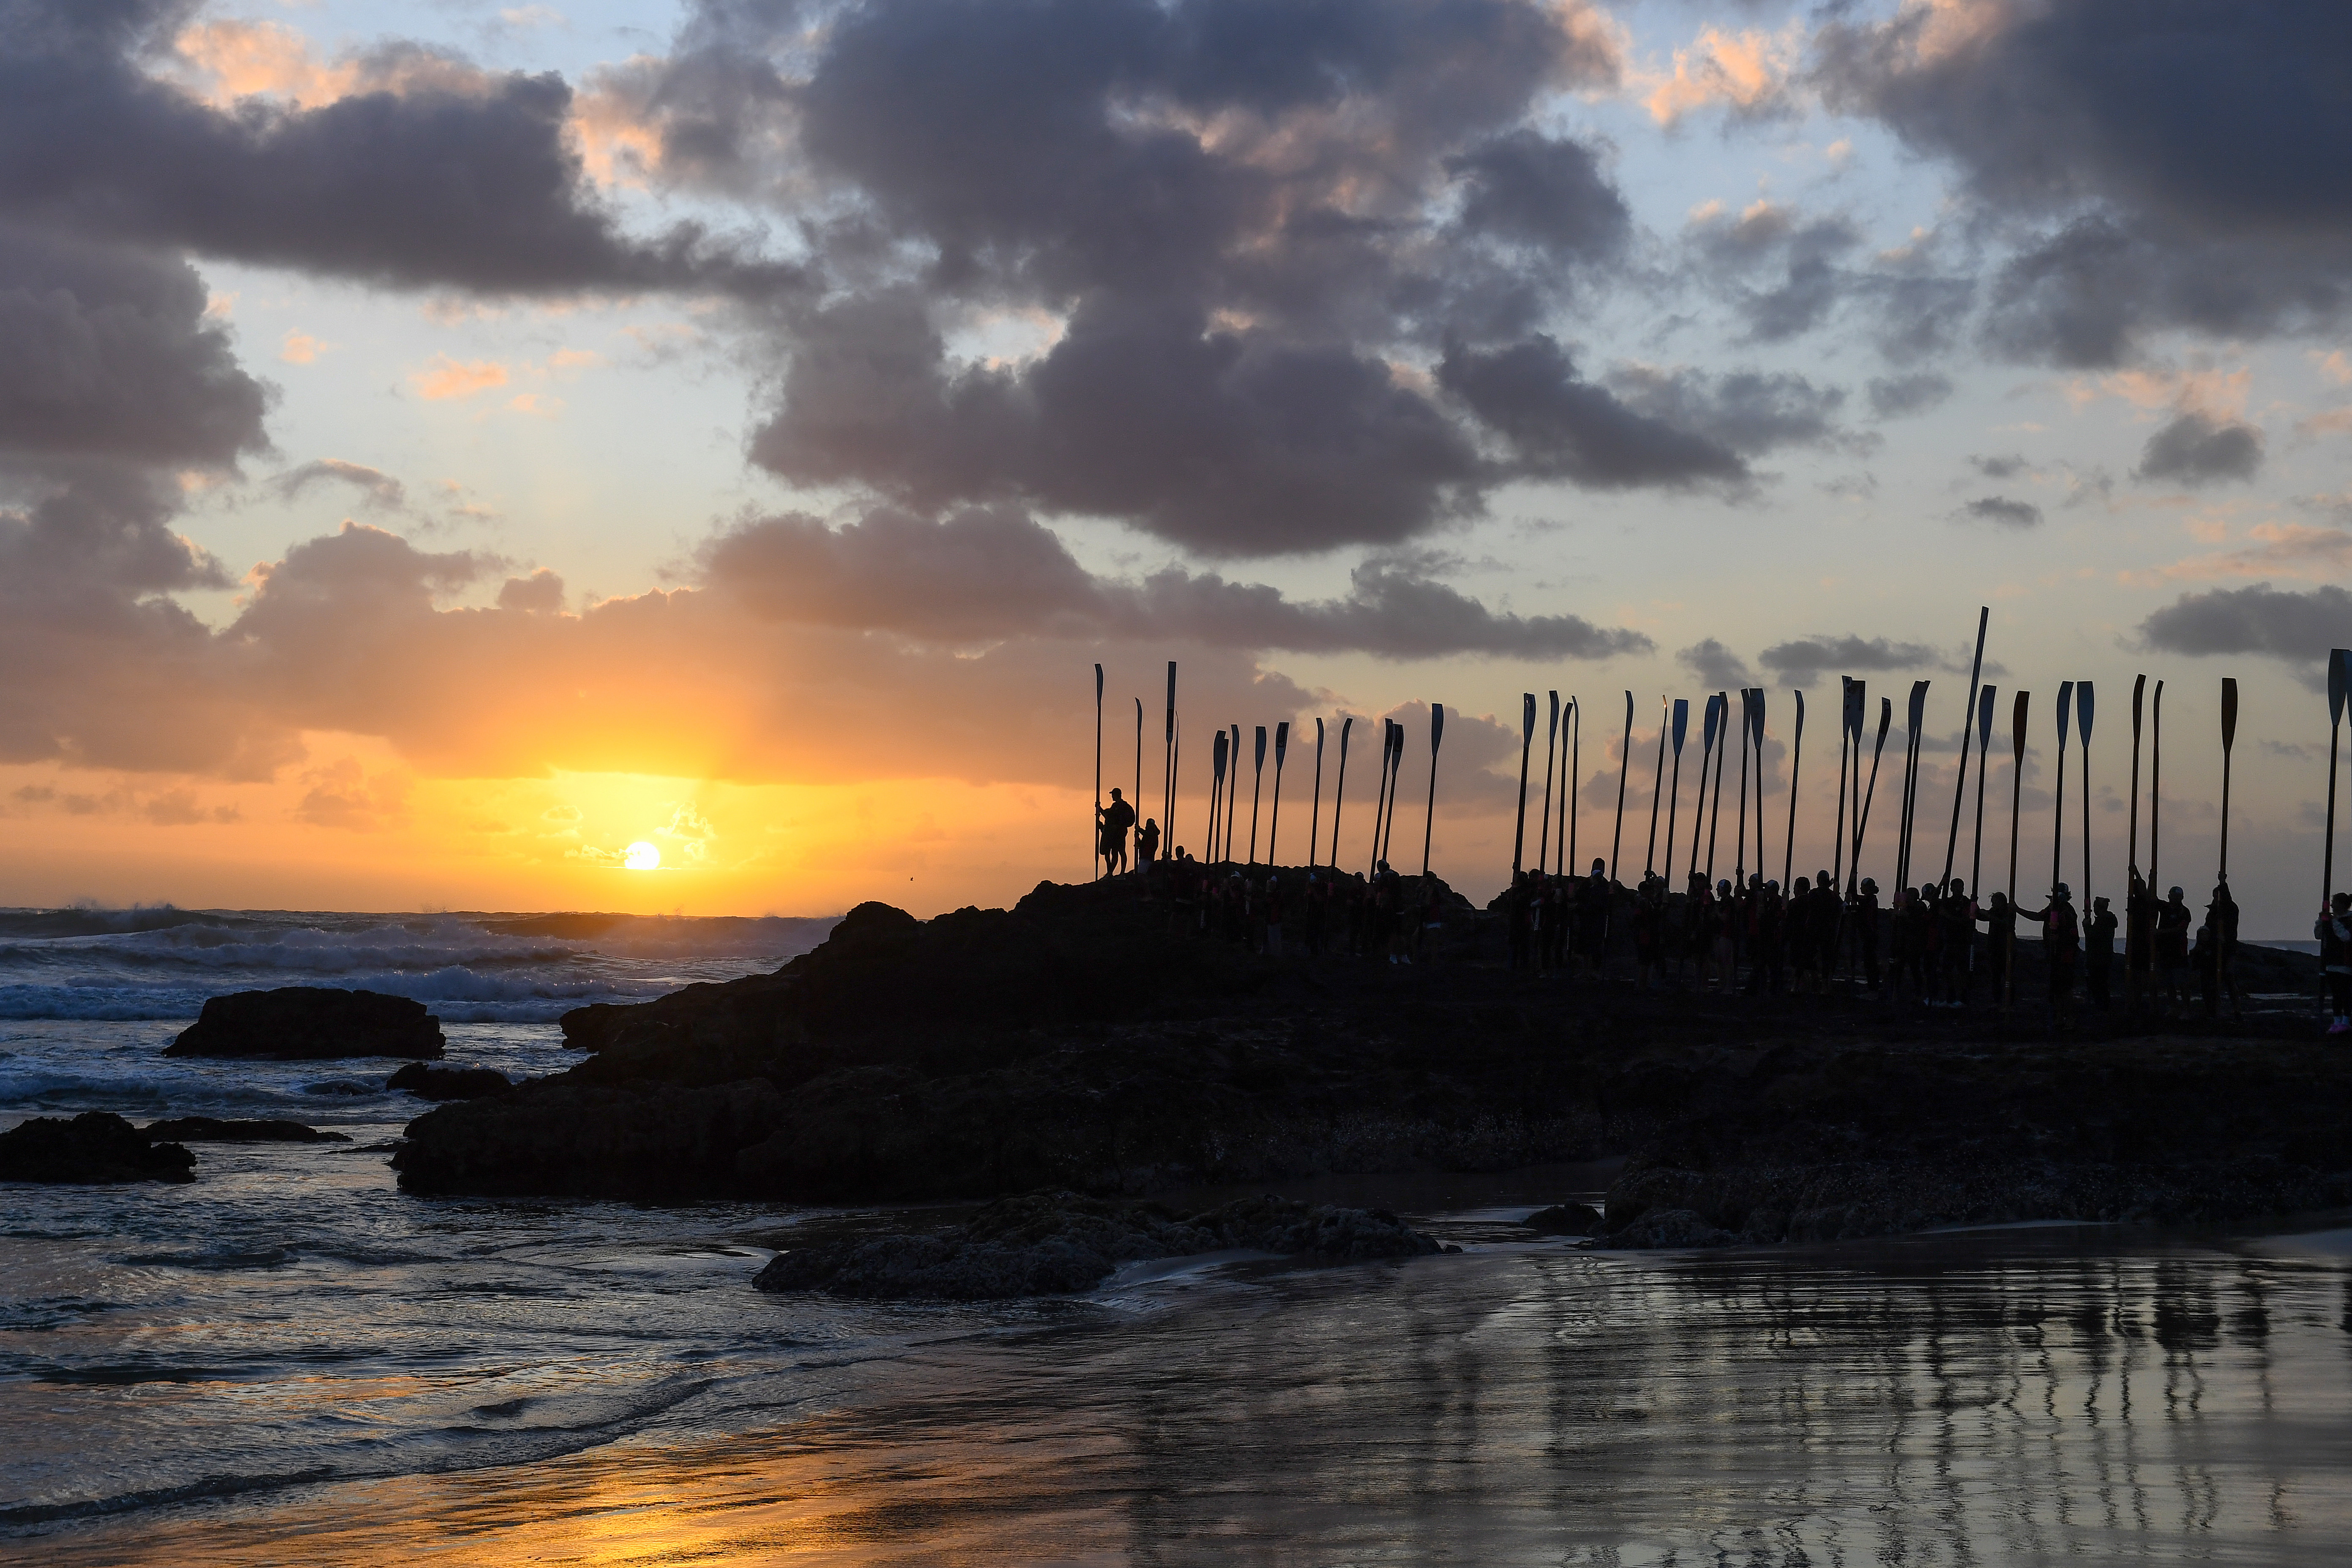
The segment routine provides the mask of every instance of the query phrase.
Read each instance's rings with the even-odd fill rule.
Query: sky
[[[1213,730],[1289,722],[1282,858],[1328,823],[1340,717],[1355,716],[1342,858],[1366,859],[1380,720],[1408,727],[1398,837],[1424,826],[1430,703],[1444,705],[1433,867],[1482,902],[1509,874],[1525,692],[1538,696],[1537,794],[1551,692],[1578,700],[1578,850],[1611,835],[1623,772],[1628,880],[1648,850],[1663,700],[1694,704],[1678,815],[1686,834],[1706,694],[1764,689],[1767,868],[1832,860],[1841,676],[1895,706],[1864,870],[1888,880],[1911,683],[1926,679],[1919,835],[1948,832],[1979,605],[1997,703],[1983,867],[2002,887],[2014,795],[2023,893],[2050,882],[2061,681],[2094,684],[2094,742],[2069,741],[2062,858],[2079,892],[2086,767],[2094,891],[2117,892],[2131,826],[2132,682],[2164,682],[2160,881],[2210,889],[2220,851],[2221,680],[2239,682],[2229,862],[2250,935],[2305,935],[2323,877],[2330,646],[2352,643],[2352,9],[2320,0],[716,0],[668,5],[0,0],[0,903],[825,913],[876,897],[926,914],[1088,874],[1097,662],[1106,667],[1106,783],[1133,787],[1136,698],[1147,707],[1144,810],[1159,816],[1165,663],[1178,660],[1183,745],[1172,840],[1199,850]],[[2011,700],[2031,692],[2023,778],[2011,766]],[[1332,734],[1311,805],[1316,720]]]

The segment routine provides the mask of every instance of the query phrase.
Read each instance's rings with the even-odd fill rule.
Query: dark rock
[[[303,1086],[302,1093],[320,1096],[353,1097],[373,1095],[381,1091],[375,1086],[352,1079],[336,1079],[318,1081]]]
[[[315,1129],[296,1121],[278,1120],[222,1120],[199,1116],[154,1121],[140,1131],[150,1141],[236,1142],[280,1142],[307,1143],[352,1141],[346,1133]]]
[[[1738,1241],[1739,1237],[1708,1224],[1700,1215],[1687,1209],[1651,1210],[1622,1230],[1603,1237],[1604,1246],[1624,1248],[1689,1248],[1717,1247]]]
[[[572,1082],[569,1074],[534,1081],[510,1094],[443,1105],[408,1123],[408,1141],[393,1160],[404,1188],[415,1192],[509,1194],[557,1193],[660,1199],[698,1196],[732,1186],[737,1152],[765,1138],[782,1118],[785,1101],[771,1084],[760,1079],[730,1085],[609,1087]],[[428,1130],[430,1159],[418,1160],[418,1129]]]
[[[1569,1203],[1551,1205],[1528,1215],[1522,1223],[1527,1227],[1545,1234],[1585,1237],[1598,1234],[1602,1228],[1602,1215],[1590,1205],[1579,1203]]]
[[[1099,1284],[1125,1262],[1237,1249],[1355,1260],[1437,1254],[1441,1246],[1385,1212],[1309,1205],[1270,1196],[1242,1200],[1185,1219],[1156,1206],[1113,1203],[1066,1192],[1043,1192],[997,1201],[961,1226],[945,1231],[835,1239],[782,1252],[754,1278],[755,1288],[770,1291],[817,1291],[845,1297],[980,1300],[1085,1291]]]
[[[418,1061],[397,1070],[386,1080],[385,1089],[395,1091],[404,1090],[425,1100],[441,1101],[471,1100],[507,1093],[514,1085],[502,1074],[487,1068],[454,1068],[431,1067]]]
[[[266,991],[241,992],[208,998],[196,1023],[182,1032],[165,1051],[165,1056],[306,1060],[353,1057],[401,1057],[435,1060],[444,1055],[445,1042],[437,1022],[419,1001],[371,992],[314,987],[287,987]]]
[[[71,1118],[34,1118],[0,1135],[0,1180],[62,1184],[110,1184],[150,1180],[184,1183],[193,1181],[194,1156],[177,1142],[151,1142],[145,1133],[117,1114],[91,1111]]]

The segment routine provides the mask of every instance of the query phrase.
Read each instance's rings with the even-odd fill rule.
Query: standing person
[[[2048,994],[2054,1025],[2072,1023],[2074,974],[2080,948],[2079,922],[2067,884],[2061,882],[2054,886],[2049,904],[2040,911],[2020,911],[2042,924],[2044,957],[2048,972]]]
[[[2159,903],[2138,871],[2131,871],[2126,892],[2126,990],[2128,1009],[2136,1016],[2151,1003]]]
[[[2219,973],[2235,1016],[2242,1016],[2245,999],[2244,989],[2234,974],[2235,965],[2229,960],[2235,947],[2239,924],[2239,908],[2224,881],[2216,885],[2207,910],[2207,921],[2213,928],[2217,946]]]
[[[1979,917],[1986,925],[1988,963],[1997,1000],[2000,999],[2004,981],[2012,972],[2016,937],[2016,912],[2005,892],[1997,890],[1991,895],[1988,909]]]
[[[1596,858],[1579,894],[1579,913],[1578,945],[1591,965],[1594,979],[1605,980],[1607,950],[1612,926],[1612,888],[1603,859]]]
[[[2084,924],[2085,973],[2090,1000],[2095,1007],[2104,1013],[2110,1007],[2110,980],[2118,920],[2111,910],[2108,897],[2095,897],[2092,914]]]
[[[2321,944],[2321,959],[2330,1000],[2330,1020],[2326,1033],[2337,1037],[2352,1031],[2352,893],[2334,893],[2330,909],[2323,910],[2315,924],[2315,936]]]
[[[2210,918],[2199,925],[2189,962],[2198,978],[2204,1017],[2210,1022],[2217,1017],[2217,1002],[2219,984],[2220,942],[2217,924]]]
[[[1123,798],[1120,789],[1114,787],[1110,790],[1111,805],[1096,808],[1106,876],[1118,874],[1127,868],[1127,833],[1136,821],[1135,810]]]
[[[1504,896],[1507,936],[1508,967],[1513,973],[1530,967],[1535,932],[1535,915],[1533,891],[1529,872],[1522,871],[1515,874]]]
[[[1857,892],[1848,903],[1849,922],[1853,932],[1857,963],[1868,989],[1874,994],[1882,988],[1879,959],[1879,931],[1881,910],[1878,887],[1874,878],[1864,878],[1860,880]]]
[[[1730,880],[1719,879],[1708,906],[1707,941],[1717,992],[1728,994],[1735,986],[1737,963],[1737,943],[1734,932],[1740,910]]]
[[[1157,863],[1160,835],[1156,820],[1147,819],[1136,836],[1136,864],[1139,870],[1150,872]]]
[[[2177,885],[2169,889],[2167,900],[2158,911],[2156,943],[2162,991],[2170,1007],[2185,1011],[2189,1003],[2186,985],[2189,935],[2194,922],[2192,912],[2185,902],[2185,890]]]
[[[1965,880],[1956,878],[1951,880],[1940,909],[1942,919],[1939,949],[1944,974],[1944,989],[1949,1006],[1965,1006],[1969,997],[1977,910],[1974,901],[1969,898]]]
[[[1265,884],[1263,898],[1264,940],[1262,951],[1269,956],[1279,957],[1282,953],[1283,916],[1284,897],[1277,875],[1269,872]]]

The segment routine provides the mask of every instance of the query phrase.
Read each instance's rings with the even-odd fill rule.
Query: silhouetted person
[[[2154,981],[2158,926],[2160,904],[2138,871],[2131,871],[2127,889],[2126,914],[2126,943],[2127,1003],[2135,1016],[2149,1005]]]
[[[1125,870],[1126,866],[1128,831],[1137,820],[1134,809],[1124,801],[1120,790],[1115,787],[1111,791],[1111,805],[1097,808],[1101,848],[1106,876]]]
[[[2189,961],[2198,978],[2204,1016],[2209,1020],[2216,1019],[2221,955],[2221,940],[2216,924],[2210,919],[2199,926]]]
[[[1150,871],[1156,863],[1160,837],[1160,831],[1155,820],[1148,819],[1136,834],[1136,862],[1139,870]]]
[[[2185,889],[2176,885],[2169,889],[2166,901],[2158,911],[2156,954],[2163,992],[2170,1005],[2185,1010],[2189,1003],[2186,986],[2189,936],[2194,922],[2193,914],[2185,902]]]
[[[2225,883],[2217,883],[2208,906],[2206,921],[2213,929],[2217,957],[2216,961],[2219,984],[2227,995],[2235,1016],[2242,1016],[2245,999],[2242,988],[2236,980],[2231,957],[2237,941],[2239,923],[2239,908]]]
[[[2323,911],[2315,924],[2315,937],[2320,942],[2321,960],[2330,999],[2329,1036],[2341,1036],[2352,1031],[2352,892],[2333,894],[2332,908]]]
[[[2048,995],[2054,1023],[2071,1022],[2074,975],[2080,947],[2079,921],[2067,884],[2060,882],[2053,889],[2050,903],[2039,911],[2020,911],[2027,918],[2040,921],[2042,927],[2044,956],[2048,973]]]
[[[2093,912],[2084,924],[2085,973],[2090,999],[2095,1006],[2104,1012],[2110,1006],[2110,981],[2118,921],[2110,909],[2110,900],[2104,896],[2094,899]]]
[[[1868,988],[1875,994],[1882,986],[1879,962],[1879,929],[1881,910],[1877,884],[1874,879],[1864,878],[1860,880],[1856,894],[1848,903],[1849,921],[1854,934],[1857,961]]]

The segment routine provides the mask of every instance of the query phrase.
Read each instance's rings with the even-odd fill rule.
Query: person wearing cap
[[[2170,888],[2165,902],[2158,910],[2156,949],[2161,985],[2159,990],[2168,1007],[2186,1011],[2188,1006],[2187,978],[2190,934],[2195,922],[2182,887],[2176,885]]]
[[[2042,925],[2044,956],[2048,975],[2048,993],[2054,1024],[2071,1023],[2074,973],[2080,946],[2079,922],[2068,885],[2061,881],[2054,886],[2049,904],[2038,911],[2019,911]]]
[[[2326,1032],[2334,1037],[2352,1032],[2352,893],[2336,892],[2315,923],[2315,936],[2321,944],[2321,958],[2330,1002],[2330,1021]]]

